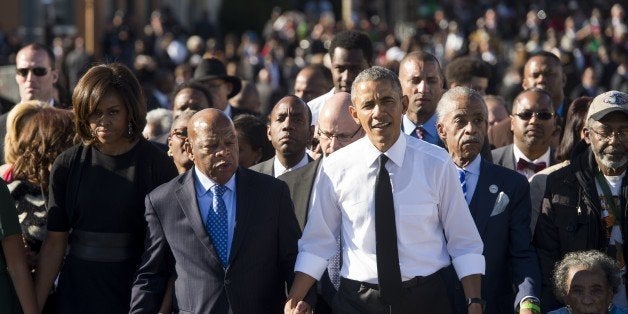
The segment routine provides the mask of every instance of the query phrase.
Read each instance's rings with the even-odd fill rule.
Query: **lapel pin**
[[[489,186],[489,192],[493,194],[497,193],[498,191],[498,187],[494,184],[493,184]]]

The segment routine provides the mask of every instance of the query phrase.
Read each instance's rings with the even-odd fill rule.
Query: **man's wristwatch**
[[[466,298],[467,306],[468,307],[472,304],[476,303],[481,305],[483,310],[485,309],[486,304],[485,300],[484,300],[480,298]]]

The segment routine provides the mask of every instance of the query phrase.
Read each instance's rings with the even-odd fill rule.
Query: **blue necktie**
[[[458,169],[460,183],[461,185],[462,191],[466,201],[467,194],[466,177],[466,171],[462,169]]]
[[[208,212],[206,220],[206,228],[213,241],[215,249],[224,267],[228,266],[228,228],[227,211],[225,203],[222,197],[227,189],[227,187],[223,185],[213,185],[210,189],[213,195],[212,198],[212,206]]]

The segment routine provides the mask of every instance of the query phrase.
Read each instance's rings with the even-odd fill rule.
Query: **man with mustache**
[[[437,115],[435,114],[437,105],[440,98],[444,91],[444,79],[440,65],[436,57],[426,52],[417,52],[408,53],[400,63],[399,72],[399,79],[401,83],[404,97],[407,97],[409,101],[408,108],[403,117],[402,130],[404,133],[423,140],[432,144],[443,146],[437,133],[436,128]]]
[[[329,53],[331,60],[331,69],[334,88],[332,90],[312,100],[307,103],[311,110],[312,114],[312,126],[317,124],[319,112],[324,103],[334,94],[341,91],[350,93],[353,81],[359,73],[370,66],[373,58],[373,47],[370,38],[364,33],[352,30],[337,33],[332,40],[329,49]]]
[[[484,143],[488,125],[487,108],[481,95],[476,91],[466,87],[456,87],[444,93],[437,107],[438,120],[437,130],[458,170],[461,187],[470,211],[484,244],[483,254],[486,261],[486,271],[482,283],[482,297],[486,302],[485,313],[512,313],[513,309],[522,313],[528,313],[539,306],[540,286],[540,272],[535,251],[531,244],[531,235],[529,227],[530,215],[529,183],[515,172],[487,161],[480,154]],[[453,287],[454,299],[458,313],[466,313],[466,306],[459,281],[452,278],[447,287]],[[516,290],[512,289],[513,283]]]
[[[294,275],[293,269],[297,251],[297,241],[301,234],[287,186],[281,181],[238,166],[238,145],[236,131],[229,117],[218,109],[210,108],[197,112],[189,122],[186,149],[194,163],[193,168],[152,191],[146,198],[147,241],[142,262],[138,270],[132,292],[131,313],[157,313],[163,300],[169,278],[174,277],[174,313],[279,313],[286,299],[285,289],[291,285]]]
[[[308,164],[312,159],[306,152],[306,148],[312,139],[314,127],[311,123],[312,116],[307,104],[297,96],[290,95],[279,100],[272,110],[269,116],[267,135],[272,144],[275,149],[275,157],[251,167],[252,170],[277,177],[285,173],[302,167]]]
[[[628,211],[628,177],[625,172],[628,167],[628,94],[616,91],[610,91],[595,97],[588,110],[583,131],[585,141],[589,146],[585,151],[572,158],[570,164],[549,174],[541,207],[541,214],[536,226],[533,242],[537,249],[543,278],[542,301],[545,310],[551,310],[561,307],[552,292],[551,277],[553,266],[569,252],[595,249],[606,253],[611,257],[617,260],[621,267],[619,277],[624,279],[626,273],[625,260],[628,223],[625,216]],[[626,281],[623,280],[612,302],[620,307],[628,307],[628,301],[626,297]]]
[[[536,88],[531,88],[520,93],[514,100],[511,118],[511,129],[514,134],[514,144],[498,148],[492,151],[493,162],[504,167],[515,170],[529,179],[537,172],[555,164],[553,149],[549,145],[557,126],[557,119],[552,104],[551,96],[544,90]]]
[[[350,112],[354,121],[362,126],[366,135],[323,159],[303,236],[299,242],[299,252],[295,269],[296,275],[284,313],[303,312],[303,298],[307,291],[323,274],[331,257],[337,252],[337,238],[341,237],[342,259],[340,285],[332,306],[334,313],[423,313],[444,314],[452,311],[443,276],[445,271],[452,264],[461,280],[468,306],[468,313],[482,313],[481,279],[484,269],[483,245],[461,191],[455,166],[443,149],[401,133],[402,116],[408,105],[408,98],[404,96],[397,75],[388,69],[376,66],[363,71],[357,77],[352,87]]]

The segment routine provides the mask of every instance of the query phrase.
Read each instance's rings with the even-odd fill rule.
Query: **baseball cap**
[[[614,91],[609,91],[599,95],[594,98],[589,108],[586,121],[592,119],[597,121],[601,119],[608,114],[617,111],[623,112],[628,114],[628,94],[613,90]]]

